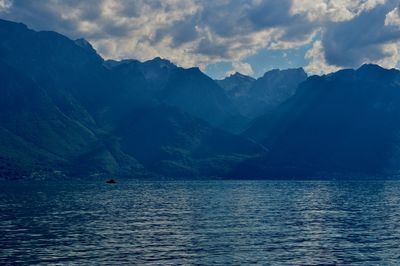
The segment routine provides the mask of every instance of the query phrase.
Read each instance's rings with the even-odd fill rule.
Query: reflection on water
[[[134,181],[122,181],[112,186],[101,183],[53,182],[49,183],[31,182],[2,182],[0,189],[0,264],[30,263],[63,264],[136,264],[140,265],[197,264],[205,265],[254,264],[366,264],[400,264],[400,181],[348,182],[239,181],[144,182]]]

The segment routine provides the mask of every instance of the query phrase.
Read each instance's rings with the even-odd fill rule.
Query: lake
[[[276,265],[353,264],[400,264],[400,181],[356,181],[352,182],[328,181],[121,181],[111,186],[102,181],[80,182],[76,181],[26,182],[0,182],[0,264],[50,264],[177,265],[217,265],[272,264]]]

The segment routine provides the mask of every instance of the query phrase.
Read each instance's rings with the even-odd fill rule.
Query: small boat
[[[114,184],[117,182],[113,179],[110,179],[105,182],[108,184]]]

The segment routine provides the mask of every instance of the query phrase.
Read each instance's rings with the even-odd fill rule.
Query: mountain
[[[297,69],[279,70],[272,70],[267,72],[260,78],[256,80],[250,77],[237,73],[217,82],[221,87],[225,89],[235,106],[240,112],[243,115],[250,118],[254,118],[266,112],[272,111],[276,107],[294,95],[299,84],[307,79],[307,75],[301,67]]]
[[[209,177],[216,176],[223,177],[238,163],[257,154],[264,152],[260,146],[248,140],[213,127],[204,121],[185,113],[181,112],[178,108],[166,106],[157,106],[155,107],[143,107],[136,110],[127,118],[113,134],[118,136],[123,152],[135,158],[148,169],[157,174],[178,177],[186,177],[204,176]]]
[[[108,176],[143,178],[326,178],[392,177],[400,174],[400,72],[394,69],[388,70],[375,65],[365,65],[356,70],[343,70],[328,75],[307,77],[302,69],[273,70],[256,80],[237,73],[221,81],[214,81],[196,68],[183,69],[166,60],[158,58],[143,62],[136,60],[104,61],[85,39],[72,40],[58,33],[33,31],[22,24],[0,20],[0,179],[35,178],[60,178]],[[256,117],[241,135],[231,134],[242,130],[252,117]]]
[[[232,132],[239,132],[247,124],[248,120],[241,116],[236,108],[223,89],[218,86],[216,82],[196,68],[191,68],[187,69],[178,67],[166,59],[156,58],[142,63],[136,60],[110,61],[106,61],[104,65],[115,73],[120,84],[123,82],[125,87],[135,87],[140,90],[135,92],[136,98],[149,101],[156,101],[172,107],[177,107],[178,109],[208,122],[214,126]],[[142,80],[137,79],[140,76]],[[140,86],[136,85],[144,84]]]
[[[280,106],[273,112],[257,119],[244,135],[260,143],[270,150],[268,155],[254,160],[249,160],[236,169],[235,175],[243,174],[261,177],[302,177],[309,176],[328,177],[333,175],[350,177],[367,176],[392,176],[399,173],[400,167],[400,74],[398,70],[387,70],[375,65],[365,65],[357,70],[344,70],[325,76],[314,76],[309,78],[299,86],[296,95]]]
[[[59,124],[70,122],[62,118],[60,114],[43,91],[34,84],[32,80],[0,61],[0,148],[1,152],[0,157],[0,177],[7,175],[28,175],[26,169],[31,169],[42,166],[47,168],[48,164],[48,160],[56,161],[60,160],[59,156],[45,150],[43,146],[52,146],[45,139],[41,138],[39,132],[52,126],[48,125],[55,119],[59,118],[63,121]],[[54,130],[50,130],[46,133],[60,138],[60,143],[65,143],[65,137],[59,135],[60,131]],[[59,153],[68,152],[64,149],[66,145],[60,145]],[[23,121],[33,121],[26,127],[24,126]],[[51,111],[48,114],[47,110]],[[91,136],[85,135],[89,138]]]
[[[299,84],[307,79],[307,75],[301,67],[296,69],[278,70],[279,69],[272,70],[267,72],[260,78],[255,81],[250,91],[250,98],[257,98],[263,102],[263,106],[258,107],[263,111],[267,111],[271,110],[288,99],[290,97],[294,95]]]
[[[217,84],[224,89],[235,107],[243,117],[248,117],[250,121],[252,117],[251,113],[254,107],[253,106],[255,102],[260,103],[260,100],[250,97],[250,91],[252,87],[256,80],[253,78],[236,72],[236,73],[229,76],[222,80],[216,80]]]
[[[1,88],[0,93],[0,145],[2,162],[0,162],[0,168],[5,170],[0,174],[0,178],[10,178],[36,175],[43,171],[47,174],[54,174],[54,172],[65,172],[82,167],[76,164],[71,164],[75,159],[92,150],[94,146],[102,145],[96,133],[78,121],[68,116],[60,110],[43,88],[30,78],[17,70],[0,61]],[[93,165],[86,169],[106,170],[103,164]]]
[[[248,94],[251,88],[256,80],[253,78],[249,76],[244,75],[238,72],[237,72],[222,80],[216,80],[217,84],[225,90],[232,99],[239,98]]]
[[[184,69],[178,68],[173,71],[167,83],[165,89],[157,96],[161,101],[171,106],[177,107],[181,110],[200,118],[219,128],[232,132],[239,132],[247,122],[245,118],[241,116],[223,90],[218,86],[214,80],[204,74],[197,68]]]
[[[134,60],[104,61],[85,39],[72,40],[55,32],[33,31],[23,24],[0,20],[0,179],[36,177],[85,177],[101,175],[113,175],[129,177],[179,177],[224,176],[233,167],[242,161],[263,152],[262,148],[253,142],[216,128],[224,123],[225,116],[230,116],[235,113],[222,89],[212,80],[198,70],[179,68],[168,61],[158,58],[144,62]]]
[[[121,72],[128,76],[136,73],[140,73],[146,81],[150,84],[152,89],[156,91],[164,88],[172,71],[178,67],[172,63],[168,60],[157,57],[157,58],[143,62],[136,60],[131,59],[118,61],[112,60],[108,60],[104,62],[104,65],[115,72]],[[154,93],[154,91],[151,92]]]
[[[61,111],[73,119],[77,120],[84,125],[88,127],[96,127],[95,114],[100,108],[104,108],[106,104],[115,94],[107,79],[108,75],[106,69],[102,66],[103,60],[94,50],[77,43],[58,33],[45,31],[37,32],[29,29],[23,24],[0,20],[0,57],[2,61],[28,76],[39,86],[43,89]]]

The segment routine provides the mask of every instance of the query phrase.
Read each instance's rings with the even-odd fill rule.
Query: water
[[[375,265],[400,264],[400,181],[346,182],[240,181],[147,182],[131,181],[122,181],[115,185],[107,185],[102,182],[70,182],[1,182],[0,194],[0,264],[25,264],[144,265],[219,265],[270,264],[279,265],[348,264]]]

